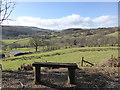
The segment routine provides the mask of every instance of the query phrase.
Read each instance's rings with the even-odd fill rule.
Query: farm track
[[[23,56],[18,58],[18,57],[13,58],[11,59],[7,58],[6,60],[6,58],[1,61],[12,61],[20,59],[23,60],[32,60],[34,58],[35,59],[39,59],[43,57],[48,57],[53,56],[66,54],[70,53],[79,52],[94,51],[101,51],[114,50],[119,50],[119,48],[100,48],[98,49],[83,49],[75,50],[68,52],[64,53],[66,52],[59,52],[51,54],[42,55],[36,56],[38,55],[34,56]],[[33,52],[33,54],[34,54],[34,53]]]

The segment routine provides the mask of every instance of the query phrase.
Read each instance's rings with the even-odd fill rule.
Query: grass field
[[[27,44],[29,42],[30,38],[25,38],[21,39],[3,39],[2,41],[6,44],[14,43],[15,42],[22,45]]]
[[[42,53],[38,53],[23,55],[22,56],[10,57],[3,59],[2,66],[3,64],[3,70],[17,70],[20,65],[23,64],[32,64],[34,62],[46,62],[44,61],[51,62],[67,63],[79,63],[81,62],[81,58],[84,57],[85,59],[86,60],[91,62],[95,64],[97,64],[103,60],[110,58],[111,56],[112,55],[116,57],[118,57],[118,52],[117,47],[85,47],[83,48],[78,48],[64,49],[51,51]]]
[[[113,32],[115,33],[107,34],[107,36],[112,36],[118,38],[118,32]]]
[[[35,52],[35,48],[34,47],[31,47],[27,48],[15,48],[11,50],[12,49],[10,49],[6,51],[2,51],[1,49],[1,52],[8,54],[11,52],[15,51],[24,52]],[[41,47],[38,47],[38,51],[42,51],[40,50],[44,48]]]

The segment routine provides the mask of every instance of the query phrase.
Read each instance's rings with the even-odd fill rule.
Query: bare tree
[[[11,20],[9,19],[8,19],[13,10],[15,5],[15,1],[13,0],[0,0],[0,12],[1,18],[0,19],[0,23],[1,25],[3,21],[6,20]]]
[[[34,47],[35,47],[35,51],[37,52],[38,51],[38,47],[39,47],[41,43],[41,39],[38,37],[32,37],[29,42],[30,45]]]

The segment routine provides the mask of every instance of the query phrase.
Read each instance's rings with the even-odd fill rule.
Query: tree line
[[[47,51],[56,50],[64,48],[82,47],[95,47],[110,46],[117,46],[118,44],[118,38],[113,36],[98,35],[95,35],[91,36],[86,36],[76,37],[68,38],[70,37],[66,38],[68,37],[64,38],[52,38],[48,39],[42,38],[39,36],[35,36],[31,37],[28,43],[29,44],[23,45],[16,43],[18,42],[14,43],[16,42],[6,45],[8,44],[2,43],[3,45],[2,49],[5,50],[9,49],[8,48],[12,50],[12,49],[17,48],[26,48],[31,47],[35,48],[35,52],[37,52],[39,47],[43,47],[42,48],[41,50],[43,51]]]

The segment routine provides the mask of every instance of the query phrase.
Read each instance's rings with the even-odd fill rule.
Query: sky
[[[17,2],[14,8],[12,13],[9,18],[13,20],[11,21],[8,20],[2,23],[5,25],[9,25],[24,26],[32,26],[42,28],[58,30],[69,28],[90,28],[107,27],[111,27],[118,26],[118,3],[116,2]]]

